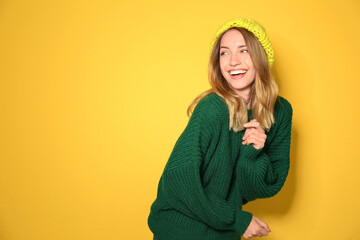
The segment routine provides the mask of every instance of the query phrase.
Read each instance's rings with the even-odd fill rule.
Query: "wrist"
[[[244,155],[245,158],[255,158],[261,153],[263,148],[259,149],[257,149],[251,144],[249,145],[243,145],[241,151],[241,155]]]

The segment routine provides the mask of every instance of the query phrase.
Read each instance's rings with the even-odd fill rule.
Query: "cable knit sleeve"
[[[242,168],[236,170],[241,172],[243,177],[242,180],[244,196],[246,196],[246,200],[251,201],[257,198],[265,198],[272,197],[280,191],[284,184],[287,177],[290,165],[290,151],[291,131],[293,110],[290,103],[282,97],[281,100],[276,127],[274,124],[274,136],[268,144],[266,150],[262,149],[257,149],[252,145],[246,145],[242,146],[240,160]]]
[[[238,206],[204,190],[200,174],[200,167],[207,149],[220,130],[222,122],[221,115],[225,112],[220,112],[215,104],[203,99],[196,107],[185,129],[176,143],[164,170],[161,189],[167,201],[172,207],[194,219],[202,222],[217,230],[232,230],[237,232],[242,235],[245,231],[250,223],[252,218],[252,214],[241,209],[241,205]]]

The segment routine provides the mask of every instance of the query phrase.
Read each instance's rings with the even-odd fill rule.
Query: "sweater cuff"
[[[243,145],[241,149],[241,156],[242,154],[245,158],[250,159],[258,157],[258,155],[262,152],[263,148],[261,149],[257,149],[251,144],[249,145]]]
[[[243,235],[248,227],[251,221],[253,216],[252,213],[246,211],[240,210],[237,214],[236,224],[235,231],[241,235]]]

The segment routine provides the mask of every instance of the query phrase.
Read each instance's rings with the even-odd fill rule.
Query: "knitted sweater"
[[[147,224],[158,240],[239,240],[251,222],[252,214],[242,210],[242,205],[259,198],[267,198],[273,196],[280,191],[288,175],[292,117],[292,106],[285,98],[278,96],[274,109],[275,122],[268,132],[264,148],[258,150],[252,145],[243,145],[242,140],[245,130],[236,133],[229,129],[229,111],[224,99],[215,93],[211,93],[200,101],[196,106],[185,129],[177,140],[159,181],[156,199],[151,206]],[[248,109],[248,116],[252,119],[252,109]]]

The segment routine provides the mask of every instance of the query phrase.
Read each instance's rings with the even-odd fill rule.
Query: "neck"
[[[248,92],[244,92],[238,93],[239,97],[241,97],[245,104],[248,110],[249,109],[250,109],[252,105],[252,103],[250,95],[250,91],[246,91]]]

